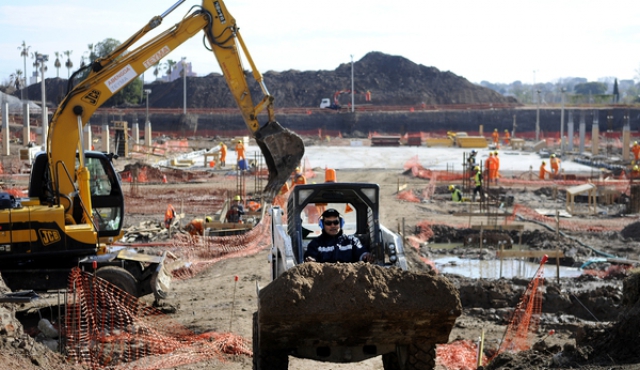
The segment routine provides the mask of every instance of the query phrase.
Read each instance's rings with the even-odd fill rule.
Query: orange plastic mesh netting
[[[459,340],[451,343],[438,345],[436,349],[436,363],[449,370],[475,370],[477,367],[478,345],[469,340]],[[483,354],[483,364],[486,358]]]
[[[197,335],[190,330],[173,321],[156,309],[145,304],[104,280],[93,275],[75,268],[70,275],[68,288],[69,299],[66,305],[65,329],[66,333],[68,358],[72,363],[85,365],[92,369],[135,369],[139,370],[168,368],[215,358],[224,361],[224,354],[251,356],[249,341],[231,333],[219,333],[211,332]]]
[[[508,325],[502,342],[492,359],[501,353],[508,351],[515,352],[526,350],[530,348],[531,344],[529,337],[529,333],[535,333],[538,329],[542,307],[542,291],[538,288],[542,287],[544,280],[544,265],[547,260],[546,255],[541,261],[540,265],[534,276],[528,285],[515,309]]]
[[[181,260],[190,262],[177,270],[171,271],[174,277],[180,279],[185,279],[193,277],[198,273],[205,270],[215,263],[225,259],[250,255],[257,253],[270,245],[271,236],[270,221],[270,216],[266,214],[263,219],[249,231],[243,234],[227,236],[211,236],[207,237],[199,236],[192,236],[188,234],[179,234],[175,236],[172,242],[173,246],[166,248]]]

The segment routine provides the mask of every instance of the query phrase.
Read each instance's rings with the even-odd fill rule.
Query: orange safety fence
[[[266,215],[263,219],[249,231],[240,235],[218,236],[206,236],[183,234],[176,235],[165,249],[169,251],[181,261],[187,262],[171,272],[175,279],[188,279],[205,270],[215,263],[225,259],[240,257],[256,254],[270,245],[271,241],[270,215]]]
[[[534,333],[538,330],[542,308],[543,295],[540,289],[544,282],[544,265],[548,259],[545,255],[542,259],[539,267],[534,276],[523,293],[519,302],[515,308],[506,330],[504,337],[498,349],[491,360],[500,354],[506,352],[517,352],[526,350],[530,348],[531,344],[529,333]]]
[[[307,180],[316,177],[316,175],[307,156],[305,156],[302,165],[303,174]]]
[[[76,268],[71,273],[69,279],[65,325],[66,347],[69,361],[75,364],[81,364],[92,369],[104,369],[123,370],[127,369],[146,370],[168,368],[213,359],[224,361],[224,354],[252,356],[249,341],[231,333],[221,333],[211,332],[198,334],[171,320],[160,311],[147,305],[101,278]]]
[[[109,283],[79,270],[74,270],[70,276],[69,289],[70,301],[67,305],[65,325],[69,358],[72,362],[85,365],[93,369],[112,369],[116,370],[133,369],[141,370],[167,368],[203,361],[214,358],[224,361],[224,354],[251,355],[248,341],[231,333],[207,333],[198,335],[171,321],[159,311],[145,305]],[[225,259],[256,254],[270,245],[270,216],[266,214],[260,222],[244,234],[228,236],[193,236],[186,234],[177,234],[171,241],[158,245],[169,252],[165,266],[173,266],[172,275],[178,279],[188,279],[205,270],[215,263]],[[133,247],[150,246],[142,243],[127,245]]]
[[[406,170],[411,170],[412,176],[419,178],[435,180],[434,179],[445,182],[458,181],[462,181],[465,175],[461,172],[457,172],[438,170],[434,170],[428,169],[424,167],[419,163],[419,159],[417,155],[415,155],[408,160],[402,167]]]
[[[415,203],[419,203],[421,201],[419,197],[415,195],[414,191],[411,189],[405,189],[407,190],[400,191],[397,195],[397,199],[403,200]]]
[[[474,370],[477,368],[478,358],[478,345],[470,340],[458,340],[450,343],[437,345],[436,350],[436,363],[448,370]],[[483,355],[482,363],[486,362],[486,357]]]

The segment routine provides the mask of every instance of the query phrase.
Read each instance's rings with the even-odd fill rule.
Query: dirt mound
[[[10,303],[0,303],[0,354],[0,369],[23,369],[27,370],[36,369],[48,369],[52,370],[67,369],[80,369],[82,368],[67,364],[63,356],[58,353],[52,351],[25,333],[23,326],[15,316],[15,307]],[[0,276],[0,294],[11,292]]]
[[[621,230],[620,235],[624,238],[628,239],[632,239],[636,241],[640,241],[640,222],[636,222],[626,226],[626,227]]]
[[[395,268],[386,268],[366,263],[338,264],[305,263],[287,271],[259,292],[259,322],[268,335],[261,337],[261,342],[266,343],[273,341],[282,347],[312,338],[320,342],[333,342],[343,339],[347,343],[360,343],[368,338],[372,338],[389,343],[412,341],[411,332],[419,333],[423,340],[433,343],[447,342],[449,334],[455,320],[461,313],[461,306],[457,290],[446,278],[432,274],[415,274]],[[319,331],[319,323],[324,323]]]
[[[622,302],[626,309],[612,325],[600,324],[582,328],[576,335],[576,344],[581,351],[571,354],[576,362],[583,364],[617,365],[622,364],[634,364],[640,362],[640,273],[635,273],[625,279],[623,286],[623,295]],[[595,296],[599,292],[590,292]]]

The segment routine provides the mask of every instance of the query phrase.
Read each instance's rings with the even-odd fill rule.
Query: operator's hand
[[[316,259],[310,256],[306,256],[308,257],[305,257],[304,261],[307,262],[316,262]]]
[[[368,263],[374,262],[374,258],[372,254],[368,252],[366,252],[361,256],[361,260],[365,262],[370,262]]]

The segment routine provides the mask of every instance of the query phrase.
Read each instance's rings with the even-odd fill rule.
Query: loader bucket
[[[254,137],[265,159],[269,172],[267,185],[265,186],[264,193],[265,197],[269,200],[273,198],[299,165],[304,153],[304,145],[301,137],[292,131],[282,127],[278,122],[272,121],[263,126],[254,133]]]

